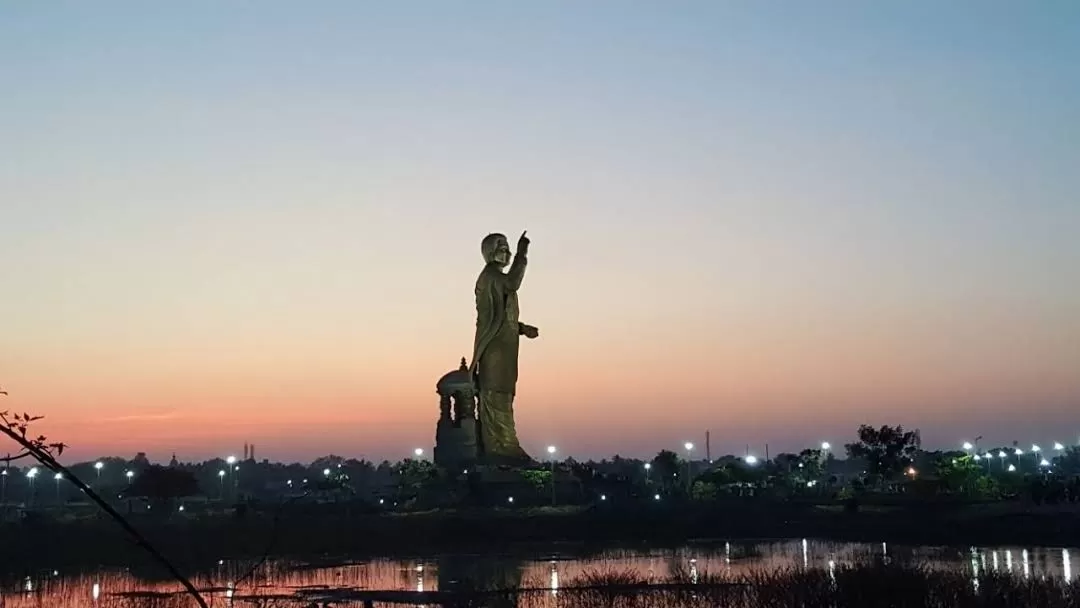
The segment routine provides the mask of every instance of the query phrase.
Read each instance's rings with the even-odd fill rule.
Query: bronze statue
[[[519,308],[517,292],[521,285],[526,269],[529,240],[524,231],[517,242],[517,250],[511,265],[509,247],[506,237],[501,234],[490,234],[481,242],[481,249],[486,265],[477,280],[475,290],[477,314],[477,322],[472,362],[470,370],[479,393],[478,416],[482,457],[486,462],[512,464],[532,461],[520,445],[516,432],[513,414],[513,403],[518,373],[519,337],[535,338],[539,335],[536,327],[519,322]],[[508,272],[502,271],[509,265]]]

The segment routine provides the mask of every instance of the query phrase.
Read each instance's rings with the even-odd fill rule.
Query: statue
[[[514,424],[513,407],[518,371],[519,336],[531,339],[538,337],[538,328],[520,322],[517,292],[521,285],[526,267],[529,241],[524,231],[517,242],[517,250],[511,265],[509,247],[506,237],[501,234],[490,234],[481,242],[481,249],[486,265],[477,280],[475,288],[477,319],[473,356],[470,372],[479,392],[478,416],[481,454],[486,462],[513,464],[531,462],[530,458],[520,445]],[[509,265],[509,271],[502,270]]]

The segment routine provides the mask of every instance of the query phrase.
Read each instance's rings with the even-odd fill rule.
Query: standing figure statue
[[[525,273],[529,241],[524,231],[518,241],[516,253],[511,264],[509,247],[506,237],[501,234],[490,234],[481,242],[481,249],[486,265],[477,280],[475,289],[477,320],[471,371],[479,396],[478,415],[482,459],[490,463],[513,464],[525,463],[532,460],[519,444],[514,421],[513,407],[518,371],[519,337],[537,338],[538,328],[519,322],[518,292]]]

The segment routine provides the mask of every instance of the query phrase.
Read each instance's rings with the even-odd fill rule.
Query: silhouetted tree
[[[672,484],[676,475],[680,471],[679,458],[677,454],[668,450],[662,450],[652,459],[652,475],[653,479],[666,486]]]
[[[142,472],[135,476],[131,486],[126,489],[124,495],[131,497],[141,497],[157,503],[170,503],[176,499],[199,494],[199,487],[195,477],[192,473],[178,468],[165,467],[158,465],[148,465]]]
[[[845,445],[849,457],[865,459],[869,476],[876,481],[892,481],[899,477],[907,467],[911,465],[921,443],[919,431],[905,431],[902,426],[891,427],[886,425],[877,428],[867,425],[861,425],[858,430],[859,441]]]

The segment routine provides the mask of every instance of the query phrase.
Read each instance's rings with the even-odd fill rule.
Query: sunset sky
[[[982,434],[985,442],[1080,441],[1080,2],[861,2],[291,2],[4,2],[0,13],[0,385],[11,393],[0,406],[47,416],[40,430],[71,445],[72,460],[147,451],[152,458],[204,459],[255,444],[260,458],[309,460],[324,453],[392,460],[433,443],[438,409],[434,383],[472,349],[474,289],[484,234],[528,232],[534,243],[521,297],[523,321],[539,326],[541,339],[523,343],[516,417],[524,445],[537,456],[547,443],[574,457],[643,456],[712,434],[713,453],[795,449],[826,439],[840,446],[864,423],[917,426],[930,447],[951,447]]]

